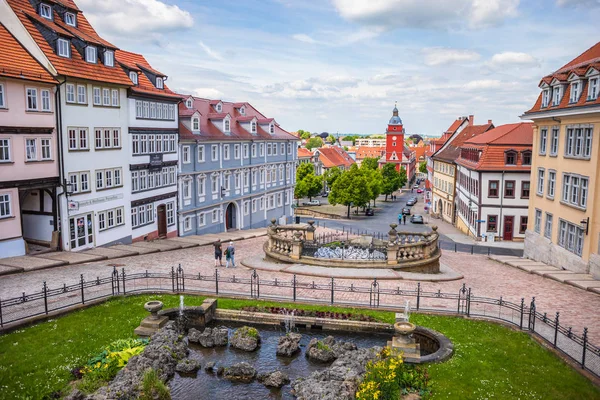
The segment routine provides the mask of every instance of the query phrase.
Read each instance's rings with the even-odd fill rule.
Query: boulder
[[[245,362],[240,362],[229,367],[225,369],[223,376],[224,378],[232,381],[248,383],[253,381],[256,377],[256,369],[249,364]]]
[[[199,331],[193,328],[189,330],[188,335],[188,340],[193,343],[199,343],[203,347],[209,348],[217,346],[226,346],[228,342],[228,329],[225,327],[216,327],[214,328],[207,328],[202,332]]]
[[[180,373],[189,374],[195,372],[199,369],[200,369],[200,364],[197,360],[188,358],[186,358],[182,360],[176,365],[175,370],[176,371]]]
[[[300,341],[303,335],[296,333],[289,333],[284,336],[280,336],[276,352],[277,355],[289,357],[301,350],[300,349]]]
[[[261,374],[257,378],[259,382],[268,387],[274,387],[279,388],[290,382],[288,375],[280,371],[277,370],[269,373]]]
[[[334,361],[331,366],[324,370],[313,372],[308,378],[299,378],[292,383],[292,392],[299,400],[346,400],[355,399],[355,394],[366,370],[366,364],[370,361],[377,359],[377,354],[381,351],[381,347],[374,347],[369,349],[348,350]]]
[[[215,362],[208,362],[205,366],[204,370],[207,372],[213,372],[215,368]]]
[[[224,373],[225,372],[225,368],[221,366],[219,367],[218,367],[216,372],[217,376],[222,376]]]
[[[230,341],[231,346],[238,349],[246,351],[253,351],[257,349],[260,345],[261,339],[257,329],[251,327],[243,326],[235,331]]]
[[[348,342],[337,342],[332,336],[328,336],[322,340],[312,339],[307,347],[306,356],[310,359],[317,361],[326,363],[334,360],[343,354],[349,351],[353,351],[357,349],[357,347],[354,343]]]

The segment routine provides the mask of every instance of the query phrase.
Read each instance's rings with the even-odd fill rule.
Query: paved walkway
[[[457,293],[463,283],[472,289],[472,296],[501,297],[505,300],[518,303],[524,298],[527,305],[535,295],[538,312],[546,312],[552,317],[559,310],[562,324],[573,327],[573,331],[580,334],[584,327],[588,327],[591,344],[600,344],[600,295],[506,265],[490,259],[483,255],[469,255],[461,253],[444,252],[440,261],[457,273],[463,275],[464,279],[448,282],[426,282],[421,285],[422,291],[450,293]],[[86,281],[109,276],[114,265],[124,268],[128,274],[136,272],[170,272],[172,267],[181,264],[186,274],[212,275],[215,271],[213,249],[209,246],[200,246],[191,248],[157,252],[149,254],[56,267],[0,277],[0,296],[4,299],[19,296],[23,293],[39,292],[45,280],[51,289],[79,282],[81,274]],[[222,277],[250,277],[250,270],[241,266],[241,261],[246,258],[260,256],[265,239],[261,237],[236,242],[237,269],[218,268]],[[406,280],[386,280],[380,282],[381,287],[402,290],[415,290],[418,282]],[[368,302],[368,294],[352,292],[336,293],[336,301]],[[290,280],[290,273],[263,270],[259,272],[261,280]],[[298,298],[314,297],[327,301],[331,294],[326,290],[317,292],[307,289],[298,289]],[[272,295],[291,296],[290,288],[261,286],[261,296]],[[342,285],[369,286],[373,279],[340,279],[335,280],[336,284]],[[455,305],[443,299],[423,299],[421,307]],[[248,292],[248,286],[235,283],[222,284],[221,290]],[[327,285],[331,279],[315,277],[297,277],[301,281]],[[209,281],[199,282],[197,288],[201,289],[201,284],[211,291],[213,287]],[[400,298],[386,299],[382,297],[381,301],[405,303]],[[494,313],[497,307],[490,305],[484,312]],[[171,281],[159,283],[166,289],[170,289]]]

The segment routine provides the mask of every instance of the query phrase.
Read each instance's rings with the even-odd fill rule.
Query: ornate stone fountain
[[[150,301],[144,304],[144,308],[151,314],[142,320],[140,326],[135,329],[134,333],[139,336],[146,337],[150,336],[161,328],[169,321],[169,317],[158,315],[159,311],[163,308],[163,303],[160,301],[153,300],[155,301]]]
[[[388,342],[388,346],[391,348],[392,352],[402,352],[404,361],[411,363],[420,363],[421,353],[420,345],[413,336],[413,332],[417,329],[417,326],[409,321],[410,309],[410,304],[407,300],[404,313],[397,313],[394,328],[395,334],[391,341]]]

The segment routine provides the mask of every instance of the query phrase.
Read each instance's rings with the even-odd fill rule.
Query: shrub
[[[428,375],[425,369],[408,365],[404,363],[400,354],[390,354],[389,348],[384,348],[380,353],[377,360],[368,363],[363,381],[359,387],[356,396],[357,400],[398,400],[402,394],[414,392],[418,393],[422,396],[430,395],[428,387]]]
[[[158,374],[154,369],[150,368],[144,374],[143,380],[141,385],[140,394],[138,399],[143,400],[171,400],[170,392],[168,388],[165,384],[160,378]]]
[[[236,335],[240,335],[249,336],[254,338],[258,338],[259,334],[258,330],[256,328],[245,326],[243,326],[236,331]]]
[[[317,341],[316,345],[317,349],[324,351],[331,351],[331,348],[327,345],[321,342],[322,341]]]

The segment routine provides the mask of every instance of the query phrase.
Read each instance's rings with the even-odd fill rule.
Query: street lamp
[[[65,179],[62,186],[63,190],[66,194],[71,195],[75,192],[75,184],[69,182]]]
[[[584,227],[586,236],[587,234],[588,236],[589,226],[589,217],[587,217],[587,218],[580,221],[580,222]]]

